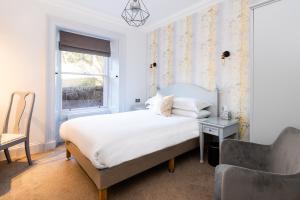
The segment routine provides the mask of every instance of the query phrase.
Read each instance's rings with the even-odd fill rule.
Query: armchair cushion
[[[293,200],[300,200],[300,179],[299,175],[285,175],[277,174],[255,170],[239,167],[227,165],[219,165],[216,169],[215,178],[216,182],[215,195],[215,200],[232,200],[243,199],[252,200],[263,199],[282,200],[286,199]]]

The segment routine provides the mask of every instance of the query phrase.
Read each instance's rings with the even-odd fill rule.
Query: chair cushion
[[[3,145],[4,145],[14,142],[18,140],[24,139],[27,137],[21,134],[17,134],[5,133],[3,134],[1,134],[1,141],[0,146]]]

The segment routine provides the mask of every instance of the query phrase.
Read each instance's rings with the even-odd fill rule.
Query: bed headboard
[[[209,110],[212,112],[212,116],[219,116],[219,94],[217,89],[213,91],[208,90],[199,86],[194,85],[190,84],[174,84],[160,89],[159,92],[163,95],[173,95],[176,97],[186,97],[198,99],[211,103],[212,105]]]

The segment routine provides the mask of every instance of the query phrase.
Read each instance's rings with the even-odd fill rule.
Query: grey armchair
[[[244,142],[233,140],[225,140],[221,146],[220,165],[216,168],[215,175],[215,200],[300,200],[300,130],[293,128],[285,128],[276,141],[270,146]]]

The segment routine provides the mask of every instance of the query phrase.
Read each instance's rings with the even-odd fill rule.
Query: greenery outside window
[[[108,87],[108,75],[109,57],[102,56],[83,53],[79,53],[68,51],[61,51],[61,81],[62,89],[61,93],[62,101],[62,110],[68,110],[99,107],[97,108],[107,107]]]

